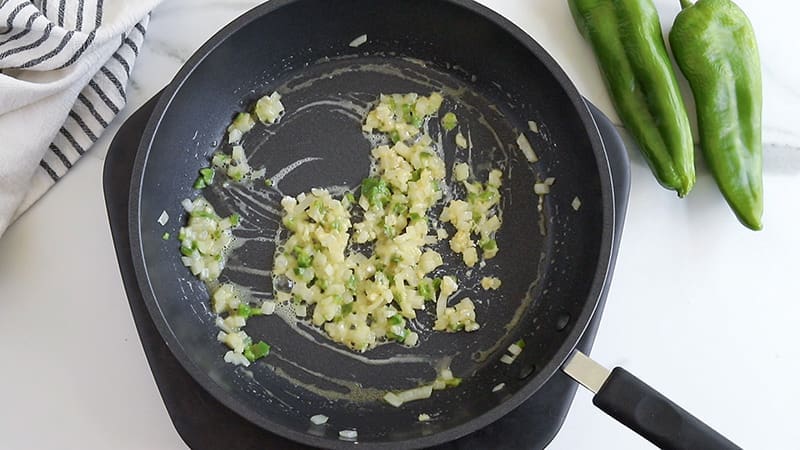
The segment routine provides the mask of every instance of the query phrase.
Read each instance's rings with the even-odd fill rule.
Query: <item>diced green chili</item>
[[[442,124],[443,128],[447,131],[451,131],[457,126],[458,122],[456,115],[452,112],[447,112],[442,119]]]
[[[435,296],[433,280],[425,279],[417,286],[418,293],[422,296],[424,300],[429,301],[434,300],[434,294]]]
[[[403,318],[400,314],[395,314],[395,315],[388,318],[388,323],[391,325],[400,325],[404,323],[405,322]]]
[[[285,216],[282,221],[283,225],[289,230],[291,231],[295,231],[296,229],[296,225],[295,220],[294,218],[289,216]]]
[[[414,120],[414,117],[412,109],[412,105],[408,104],[403,104],[401,107],[403,121],[409,124],[412,124]]]
[[[307,268],[311,266],[313,258],[313,255],[311,255],[300,247],[295,247],[293,250],[299,268]]]
[[[362,181],[361,192],[368,200],[370,204],[379,208],[383,208],[383,204],[387,202],[391,196],[391,191],[385,181],[378,177],[370,177],[372,178],[367,178]]]
[[[480,200],[486,202],[490,202],[494,200],[496,193],[496,191],[492,189],[488,189],[483,192],[479,195]]]
[[[246,358],[251,362],[253,362],[268,355],[270,351],[270,346],[262,340],[257,343],[251,344],[245,349],[243,353]]]
[[[164,240],[168,240],[170,237],[170,233],[166,232],[162,234],[162,239]]]
[[[341,312],[342,316],[344,316],[348,315],[352,312],[353,306],[353,302],[352,302],[344,304],[341,308]]]
[[[410,332],[408,329],[404,329],[402,334],[396,334],[391,331],[387,331],[387,337],[398,342],[402,343]]]
[[[253,316],[256,311],[247,304],[245,303],[241,303],[237,309],[237,314],[242,317],[246,319],[252,316]]]
[[[492,239],[488,239],[488,240],[483,241],[480,243],[480,247],[485,251],[489,251],[497,249],[497,245],[496,240]]]
[[[214,174],[215,176],[215,170],[211,168],[203,168],[199,170],[199,173],[206,185],[210,185],[213,184]]]
[[[395,229],[393,225],[385,224],[383,226],[384,234],[389,238],[393,238],[395,235]]]

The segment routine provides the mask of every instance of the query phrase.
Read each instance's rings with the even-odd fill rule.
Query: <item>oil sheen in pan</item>
[[[308,155],[277,167],[259,163],[271,149],[270,142],[295,122],[304,123],[314,112],[336,115],[358,131],[366,114],[375,105],[376,93],[350,91],[341,93],[335,97],[317,98],[289,107],[279,122],[268,127],[259,126],[244,138],[243,146],[252,165],[257,168],[264,166],[273,185],[267,188],[260,180],[249,184],[222,183],[213,185],[205,193],[219,211],[238,212],[242,217],[242,223],[234,232],[236,238],[222,280],[236,284],[254,301],[272,299],[271,265],[273,253],[283,237],[280,201],[286,193],[283,182],[305,167],[326,162],[320,155]],[[446,100],[442,110],[454,110],[459,117],[461,130],[469,144],[467,149],[455,149],[455,160],[468,162],[475,174],[485,174],[492,165],[503,170],[506,182],[512,178],[510,159],[518,160],[521,156],[513,142],[504,142],[478,105],[486,102],[472,93],[468,86],[447,74],[439,78],[454,82],[452,85],[430,77],[431,66],[422,61],[405,58],[384,59],[376,58],[374,62],[341,64],[342,60],[325,59],[311,65],[322,69],[311,79],[303,72],[269,88],[278,92],[289,102],[313,89],[316,85],[361,72],[374,72],[414,86],[414,90],[385,92],[416,92],[426,95],[433,91],[442,91]],[[445,358],[405,353],[408,349],[397,344],[395,354],[387,358],[372,358],[369,353],[358,354],[328,340],[322,331],[296,316],[292,305],[279,305],[273,317],[279,318],[298,335],[342,356],[366,365],[421,364],[429,367],[431,380],[438,369],[456,355],[449,355]],[[385,391],[365,387],[360,384],[316,372],[282,357],[279,348],[275,348],[271,357],[280,360],[282,368],[268,362],[275,374],[326,398],[354,401],[371,401],[381,397]],[[473,131],[477,129],[491,137],[490,162],[473,159]],[[533,292],[538,280],[537,276],[517,305],[505,329],[512,330],[534,300]],[[481,276],[491,276],[484,270],[467,270],[460,264],[449,264],[460,269],[454,271],[461,286],[477,286]],[[434,139],[439,155],[444,158],[445,139],[453,140],[454,132],[446,135],[440,131],[438,124],[426,123],[425,128]],[[358,186],[335,184],[327,187],[307,182],[304,191],[314,187],[325,188],[338,198]],[[499,350],[500,341],[489,347],[473,352],[471,358],[476,363],[482,362]],[[445,197],[432,214],[437,218],[443,204],[450,200],[456,189],[449,177]],[[416,320],[412,323],[421,333],[421,345],[425,345],[425,331],[430,327],[424,321]],[[380,136],[364,135],[369,148],[388,142]],[[485,108],[502,120],[504,114],[496,106],[483,104]],[[484,298],[497,291],[485,291],[476,299],[476,306],[480,309]],[[511,200],[505,192],[500,210],[511,207]],[[438,250],[444,255],[449,253],[444,240]],[[454,162],[452,157],[444,160],[449,169]],[[301,380],[287,369],[304,374]],[[253,336],[258,339],[270,340],[268,336]],[[365,162],[370,156],[366,152],[363,156]],[[331,70],[324,70],[330,64]]]

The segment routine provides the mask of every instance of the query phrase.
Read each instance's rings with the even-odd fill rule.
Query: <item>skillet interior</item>
[[[167,343],[195,378],[228,406],[259,425],[290,438],[317,445],[337,445],[339,429],[356,428],[359,443],[427,445],[451,439],[488,423],[525,399],[550,377],[589,320],[607,269],[611,222],[607,166],[592,132],[587,132],[588,117],[573,88],[542,50],[510,24],[465,1],[406,1],[400,9],[392,1],[272,1],[238,20],[204,47],[167,89],[150,123],[133,173],[131,221],[135,264],[146,302]],[[248,333],[273,345],[273,354],[245,371],[223,363],[205,287],[181,266],[176,241],[163,241],[157,218],[164,209],[173,217],[167,227],[174,236],[185,217],[180,214],[180,200],[197,195],[190,187],[198,169],[207,165],[233,115],[275,88],[282,92],[288,113],[277,127],[255,129],[244,143],[252,164],[273,174],[303,158],[322,158],[297,167],[271,190],[260,184],[248,188],[215,186],[203,192],[221,213],[240,212],[244,219],[237,248],[223,277],[249,287],[257,299],[271,296],[270,269],[280,193],[293,195],[317,186],[356,186],[368,173],[368,143],[358,129],[358,114],[382,92],[446,92],[445,112],[458,100],[458,118],[471,126],[473,168],[483,180],[489,165],[504,168],[504,225],[497,239],[502,252],[485,269],[458,276],[466,294],[476,301],[481,330],[468,334],[432,334],[415,350],[389,344],[363,355],[370,363],[343,353],[313,332],[307,340],[276,316],[251,320]],[[462,385],[397,409],[373,399],[383,390],[409,388],[435,377],[433,366],[447,356],[456,375],[467,377]],[[542,237],[532,184],[546,177],[556,177],[556,185],[544,204],[547,234]],[[528,119],[540,123],[541,134],[526,133],[542,161],[530,166],[515,147],[516,135],[528,128]],[[514,366],[497,363],[506,346],[523,336],[529,345]],[[484,274],[501,276],[503,288],[490,294],[474,286]],[[451,133],[443,138],[448,168],[457,156]],[[533,299],[510,330],[505,329],[529,292]],[[323,413],[331,418],[327,427],[312,427],[307,417]],[[370,41],[357,49],[347,43],[364,32]],[[430,423],[419,423],[416,416],[424,412],[435,417]],[[577,212],[570,206],[576,195],[583,203]],[[492,387],[503,381],[506,389],[492,394]],[[443,246],[446,262],[458,260]],[[484,360],[476,353],[495,348]],[[430,326],[430,317],[422,317],[420,326]]]

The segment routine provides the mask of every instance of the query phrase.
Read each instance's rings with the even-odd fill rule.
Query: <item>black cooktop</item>
[[[169,415],[178,433],[188,446],[195,450],[238,449],[302,449],[309,448],[268,432],[247,421],[220,403],[207,392],[188,374],[174,357],[152,322],[140,293],[133,269],[127,219],[131,171],[142,133],[158,97],[157,95],[131,116],[120,129],[112,142],[105,161],[103,185],[110,225],[122,278],[135,324],[153,375]],[[452,442],[436,447],[443,450],[500,448],[507,449],[541,449],[551,442],[563,423],[578,385],[562,373],[558,372],[539,391],[515,410],[485,428]],[[619,219],[612,257],[612,272],[627,207],[629,180],[629,162],[625,148],[613,125],[600,111],[588,103],[602,137],[611,166],[616,195],[615,208]],[[590,353],[605,302],[607,292],[603,292],[596,314],[577,348],[586,354]]]

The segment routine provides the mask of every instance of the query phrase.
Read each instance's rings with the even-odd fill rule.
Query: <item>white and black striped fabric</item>
[[[126,87],[136,58],[144,40],[151,11],[161,0],[0,0],[0,142],[11,147],[0,146],[0,235],[8,224],[25,210],[61,178],[92,145],[126,104]]]

